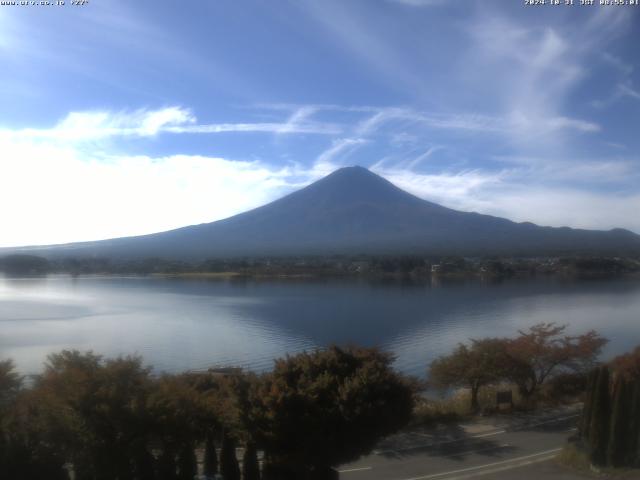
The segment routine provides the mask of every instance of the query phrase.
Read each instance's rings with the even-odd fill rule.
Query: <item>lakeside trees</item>
[[[260,479],[257,451],[262,450],[271,464],[271,478],[326,479],[331,466],[369,451],[380,437],[396,430],[407,422],[412,411],[414,383],[391,369],[391,357],[375,349],[364,349],[331,347],[327,350],[297,355],[276,361],[274,371],[266,374],[220,376],[204,373],[153,376],[140,357],[105,359],[90,352],[65,351],[50,356],[43,371],[27,389],[10,361],[0,362],[0,472],[8,478],[35,479],[67,479],[69,467],[77,480],[137,480],[192,479],[197,471],[195,449],[205,449],[205,470],[209,475],[220,469],[226,478],[241,478],[236,446],[244,450],[244,479]]]
[[[593,330],[580,335],[565,335],[566,326],[552,323],[539,323],[522,332],[515,338],[492,338],[471,340],[469,345],[460,344],[451,354],[442,356],[432,362],[429,371],[429,377],[432,384],[441,387],[462,387],[469,388],[471,395],[471,411],[478,411],[478,392],[481,387],[506,381],[514,384],[525,401],[529,400],[547,380],[561,374],[571,373],[586,374],[593,367],[601,351],[607,341]]]
[[[573,336],[564,334],[567,325],[557,325],[553,323],[541,323],[531,327],[526,331],[520,331],[518,337],[507,341],[507,354],[506,377],[517,385],[521,395],[525,398],[530,398],[545,381],[557,373],[566,371],[582,373],[588,372],[594,365],[603,347],[608,341],[592,330],[581,335]]]
[[[488,338],[486,339],[471,340],[470,345],[459,344],[451,354],[439,357],[431,363],[429,377],[431,385],[444,388],[457,387],[468,388],[471,393],[470,406],[472,412],[477,412],[479,408],[478,395],[481,387],[498,382],[505,377],[505,367],[507,362],[506,343],[502,338]]]
[[[19,254],[0,257],[0,271],[10,276],[58,274],[87,275],[93,274],[174,275],[234,274],[242,276],[351,276],[379,278],[412,279],[418,281],[427,281],[433,274],[439,278],[485,278],[496,279],[516,277],[546,276],[551,274],[573,277],[604,277],[633,274],[637,275],[640,271],[640,257],[573,256],[569,257],[545,256],[534,258],[484,256],[472,257],[447,256],[423,254],[406,255],[389,253],[380,255],[366,254],[280,256],[257,256],[221,257],[187,261],[155,257],[143,257],[127,260],[105,257],[76,257],[56,256],[49,258]]]

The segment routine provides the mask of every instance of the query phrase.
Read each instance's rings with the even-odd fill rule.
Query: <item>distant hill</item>
[[[151,257],[187,260],[199,260],[212,257],[282,255],[369,254],[492,255],[511,255],[515,256],[584,254],[623,255],[640,253],[640,236],[623,229],[604,231],[543,227],[528,223],[517,223],[498,217],[454,210],[421,199],[402,190],[383,178],[362,167],[343,168],[304,188],[266,205],[223,220],[149,235],[45,247],[29,247],[0,250],[0,254],[20,252],[51,257],[104,257],[123,260]]]

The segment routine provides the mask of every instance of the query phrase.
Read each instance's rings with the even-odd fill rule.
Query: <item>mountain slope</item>
[[[27,249],[32,253],[49,256],[103,256],[117,258],[135,258],[155,256],[168,258],[197,259],[220,256],[286,255],[349,253],[414,253],[484,255],[488,254],[529,255],[575,253],[625,254],[640,253],[640,237],[626,230],[594,231],[563,228],[540,227],[530,223],[518,223],[492,216],[456,211],[418,198],[398,188],[386,180],[362,167],[349,167],[338,170],[309,186],[264,206],[223,220],[150,235],[50,247]]]

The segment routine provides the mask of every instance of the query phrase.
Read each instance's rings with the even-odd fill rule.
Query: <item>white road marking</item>
[[[373,468],[369,466],[366,467],[352,468],[350,469],[338,470],[339,473],[345,473],[361,471],[370,470]]]
[[[507,431],[505,430],[500,430],[492,432],[483,434],[472,435],[471,438],[482,438],[507,433]]]
[[[553,454],[551,455],[542,457],[513,464],[473,473],[467,474],[462,476],[450,477],[445,480],[464,480],[485,475],[492,474],[534,464],[544,462],[551,460],[557,456]]]
[[[508,460],[482,465],[462,469],[416,477],[412,477],[404,480],[424,480],[441,477],[448,475],[450,475],[484,469],[490,467],[518,462],[540,456],[554,454],[562,450],[562,448],[557,448],[555,449],[549,450],[525,456],[513,458]]]

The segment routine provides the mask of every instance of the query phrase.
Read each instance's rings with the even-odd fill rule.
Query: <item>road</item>
[[[558,480],[571,480],[584,478],[556,466],[553,460],[574,430],[579,416],[575,411],[533,418],[529,421],[507,427],[493,426],[457,426],[442,432],[411,432],[396,436],[384,442],[379,449],[368,456],[339,468],[341,480],[457,480],[481,477],[496,479],[540,480],[540,478]]]

